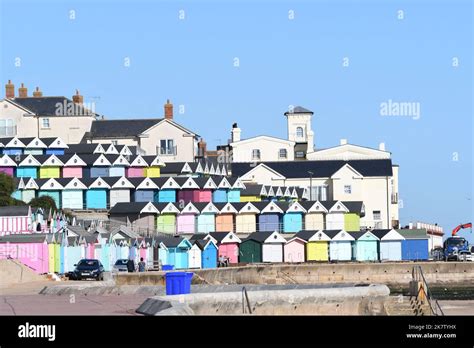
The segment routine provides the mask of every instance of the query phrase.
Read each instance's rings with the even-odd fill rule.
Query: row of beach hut
[[[349,231],[360,231],[360,217],[364,217],[364,206],[362,202],[331,201],[307,201],[299,202],[265,201],[266,202],[211,203],[202,202],[196,203],[153,203],[149,202],[117,203],[109,212],[110,219],[124,223],[131,223],[137,227],[153,231],[172,234],[184,234],[231,231],[238,233],[249,233],[257,231],[275,231],[287,233],[295,233],[302,230],[337,229],[343,229]]]
[[[301,263],[305,262],[378,261],[428,260],[428,240],[426,233],[413,235],[410,230],[377,230],[358,232],[349,232],[342,230],[303,231],[288,239],[278,232],[254,232],[243,238],[232,232],[216,232],[193,235],[189,238],[176,237],[161,235],[150,238],[131,236],[124,228],[114,233],[96,233],[68,237],[63,233],[43,233],[0,236],[0,258],[16,258],[38,273],[70,273],[81,258],[95,258],[100,260],[107,271],[111,270],[116,260],[133,258],[137,262],[142,257],[150,268],[159,265],[172,265],[175,269],[216,268],[219,257],[226,256],[231,264],[244,263]]]

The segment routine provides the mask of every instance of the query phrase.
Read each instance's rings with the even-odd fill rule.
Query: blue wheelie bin
[[[191,286],[191,281],[193,276],[193,272],[169,272],[165,273],[166,295],[189,294]]]

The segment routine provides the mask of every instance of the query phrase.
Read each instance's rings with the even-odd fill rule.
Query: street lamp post
[[[314,200],[312,198],[312,178],[314,173],[312,171],[308,171],[308,173],[310,176],[310,201]]]

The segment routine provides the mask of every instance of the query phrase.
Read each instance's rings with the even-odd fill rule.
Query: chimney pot
[[[346,145],[348,141],[346,140],[348,139],[340,139],[340,145]]]
[[[83,104],[83,97],[84,96],[80,95],[79,90],[76,89],[76,93],[72,98],[74,103],[79,104]]]
[[[381,142],[379,145],[379,150],[384,151],[385,151],[385,143]]]
[[[169,120],[173,120],[173,104],[171,104],[169,99],[167,99],[167,103],[164,106],[164,108],[165,118]]]
[[[33,93],[33,96],[36,97],[42,97],[43,95],[39,88],[40,87],[36,87],[36,89]]]
[[[6,92],[6,98],[13,98],[15,97],[15,93],[14,84],[11,83],[11,80],[8,80],[8,82],[5,86]]]
[[[24,83],[21,83],[21,87],[18,90],[20,99],[21,98],[26,98],[28,96],[27,93],[27,89],[28,88],[24,87]]]

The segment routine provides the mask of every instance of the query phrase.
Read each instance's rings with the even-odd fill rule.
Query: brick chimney
[[[36,89],[33,93],[33,96],[36,97],[42,97],[43,95],[39,88],[40,87],[36,87]]]
[[[14,84],[11,83],[11,80],[8,80],[8,82],[5,86],[6,92],[5,96],[7,97],[5,98],[10,98],[10,99],[15,97],[15,93]]]
[[[169,98],[164,106],[165,118],[169,120],[173,120],[173,104],[170,103]]]
[[[79,94],[79,90],[76,89],[76,93],[77,94],[73,95],[72,99],[74,103],[79,104],[83,104],[83,96]]]
[[[25,85],[22,83],[21,82],[21,86],[18,90],[19,96],[20,98],[24,98],[28,97],[27,92],[27,88],[23,86]]]
[[[207,144],[204,140],[202,137],[198,143],[198,157],[206,157],[207,148]]]

